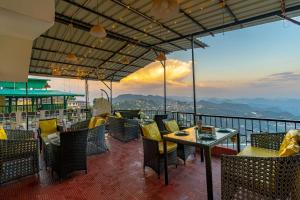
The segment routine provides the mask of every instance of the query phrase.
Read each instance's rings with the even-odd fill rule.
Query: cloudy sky
[[[300,80],[300,27],[284,20],[278,22],[216,35],[215,37],[210,36],[200,39],[211,47],[204,49],[196,49],[195,54],[197,97],[224,97],[228,98],[251,97],[267,97],[271,98],[284,97],[293,97],[300,98],[299,86]],[[123,79],[120,83],[113,83],[113,96],[129,93],[136,94],[146,94],[163,95],[163,69],[158,61],[153,63]],[[167,56],[167,94],[174,96],[192,96],[191,57],[191,51],[180,51]],[[79,80],[69,80],[52,78],[50,84],[53,89],[58,89],[71,92],[84,93],[84,82]],[[102,95],[100,89],[106,87],[100,82],[90,81],[89,86],[91,101],[94,97]]]

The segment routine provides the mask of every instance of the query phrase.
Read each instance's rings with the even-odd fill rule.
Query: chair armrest
[[[38,157],[38,140],[36,139],[28,139],[24,140],[0,140],[0,152],[1,152],[0,156],[0,160],[11,160],[25,157],[32,156]]]
[[[285,133],[255,133],[251,134],[251,146],[262,148],[270,149],[275,150],[279,150],[281,144],[285,135]]]
[[[72,125],[71,126],[71,130],[76,130],[88,128],[89,122],[91,120],[87,120],[83,121],[76,123]]]
[[[6,134],[7,134],[8,140],[19,140],[34,139],[35,137],[35,135],[33,131],[21,130],[5,130]]]

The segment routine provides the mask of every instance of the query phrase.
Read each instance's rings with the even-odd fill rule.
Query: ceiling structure
[[[99,8],[96,0],[56,0],[55,23],[49,30],[34,41],[29,72],[32,75],[87,79],[107,81],[107,80],[118,81],[154,61],[159,52],[170,53],[176,51],[191,49],[191,37],[198,38],[209,35],[213,36],[218,33],[244,28],[274,21],[294,17],[300,15],[300,0],[294,0],[188,0],[180,0],[180,6],[179,13],[171,19],[165,20],[156,20],[150,13],[152,0],[99,0]],[[99,20],[106,30],[108,35],[103,39],[98,39],[89,33],[91,27]],[[70,53],[74,53],[79,59],[75,62],[66,61],[65,57]],[[195,39],[195,48],[204,48],[209,47],[199,40]],[[128,61],[123,62],[124,58]]]

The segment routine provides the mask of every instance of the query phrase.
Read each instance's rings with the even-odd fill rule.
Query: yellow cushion
[[[7,140],[7,135],[5,131],[1,125],[0,127],[0,140]]]
[[[120,112],[115,112],[116,119],[117,118],[122,118],[122,116]]]
[[[280,148],[279,152],[280,156],[292,156],[298,154],[300,151],[299,143],[300,141],[300,130],[290,130],[285,136],[283,141],[280,147]]]
[[[168,153],[173,151],[177,149],[177,144],[172,142],[167,142],[167,151]],[[159,150],[160,154],[163,154],[164,153],[163,148],[163,142],[161,142],[163,141],[159,142]]]
[[[41,135],[42,137],[47,136],[50,134],[57,132],[57,120],[55,119],[51,119],[47,120],[40,120],[39,123],[39,127],[41,131]]]
[[[97,121],[96,117],[93,116],[90,120],[89,122],[88,129],[91,129],[95,127],[96,119]]]
[[[156,122],[140,126],[142,127],[142,129],[143,135],[148,138],[151,139],[158,141],[161,141],[162,139],[160,133],[160,132],[156,123],[154,123]]]
[[[107,121],[105,119],[101,118],[97,118],[95,124],[94,128],[95,127],[96,127],[101,125],[105,123]]]
[[[165,124],[165,128],[166,126],[167,131],[172,132],[179,131],[179,127],[176,121],[174,120],[169,120],[164,122]]]
[[[273,150],[262,148],[255,147],[249,146],[248,146],[238,154],[238,156],[242,156],[259,157],[279,157],[279,151]]]

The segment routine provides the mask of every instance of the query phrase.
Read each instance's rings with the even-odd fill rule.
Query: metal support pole
[[[164,75],[164,112],[166,115],[167,110],[166,107],[166,60],[163,61]]]
[[[196,123],[196,115],[197,111],[196,104],[196,91],[195,87],[196,89],[195,76],[195,68],[194,53],[194,38],[193,35],[191,40],[192,52],[192,73],[193,89],[193,103],[194,111],[193,109],[194,113],[194,126]]]
[[[108,94],[104,89],[100,89],[101,91],[105,93],[106,96],[108,101],[110,102],[110,99]]]
[[[88,79],[85,79],[85,94],[86,100],[85,98],[86,102],[86,119],[88,119],[87,113],[88,109],[89,96],[88,85]]]
[[[111,79],[110,86],[110,95],[111,109],[111,113],[113,113],[113,108],[112,95],[113,90],[112,87],[112,81]]]
[[[28,130],[28,122],[29,124],[28,115],[28,82],[26,82],[26,130]]]

